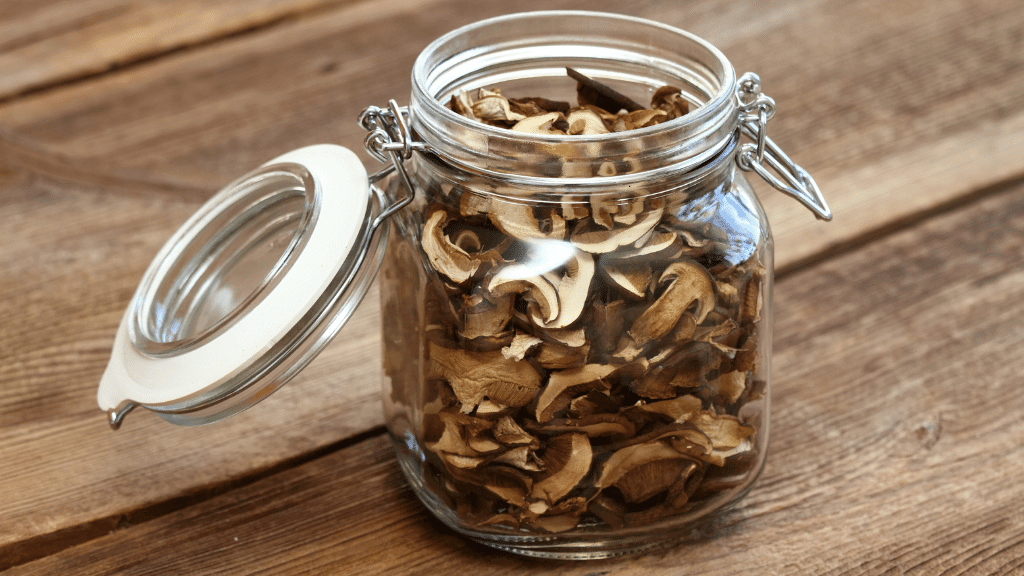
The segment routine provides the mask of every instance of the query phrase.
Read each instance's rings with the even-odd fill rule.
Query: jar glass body
[[[696,520],[739,500],[762,469],[767,445],[773,245],[764,212],[735,161],[738,137],[732,68],[718,52],[699,39],[653,23],[610,15],[548,12],[497,19],[456,31],[431,45],[416,63],[410,112],[414,133],[429,146],[406,162],[416,193],[410,206],[394,215],[381,274],[385,416],[398,458],[413,490],[434,514],[453,529],[482,543],[522,554],[561,558],[599,558],[643,550],[679,539]],[[440,105],[457,90],[500,87],[510,96],[564,97],[560,92],[575,87],[558,68],[574,66],[628,93],[648,95],[664,84],[679,86],[695,110],[683,118],[629,133],[561,137],[520,135],[462,118]],[[380,184],[389,197],[405,194],[401,178],[389,177]]]

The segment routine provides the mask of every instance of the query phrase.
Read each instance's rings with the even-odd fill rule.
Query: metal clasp
[[[821,220],[832,220],[832,213],[814,179],[804,170],[793,162],[766,134],[766,125],[776,112],[775,101],[762,93],[760,77],[748,71],[739,78],[736,92],[740,113],[740,129],[755,142],[740,145],[736,162],[743,171],[753,171],[778,190],[796,199],[808,208]],[[784,182],[770,172],[768,167],[783,178]]]
[[[360,116],[359,121],[360,126],[369,133],[364,141],[364,146],[368,153],[380,162],[391,164],[382,170],[370,176],[371,184],[381,180],[393,171],[397,171],[406,189],[405,195],[386,208],[383,202],[381,212],[371,225],[371,230],[375,230],[390,216],[410,203],[415,196],[415,189],[403,163],[411,158],[413,151],[427,149],[426,144],[413,139],[408,128],[407,120],[408,112],[406,108],[399,107],[395,100],[389,100],[388,109],[383,109],[376,106],[367,107]],[[383,198],[384,194],[377,192]]]

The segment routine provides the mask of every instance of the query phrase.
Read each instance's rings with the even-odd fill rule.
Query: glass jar
[[[382,270],[384,401],[387,425],[407,479],[426,506],[449,527],[484,544],[527,555],[561,558],[598,558],[644,550],[677,539],[690,522],[738,501],[764,466],[768,432],[773,246],[767,219],[738,162],[739,153],[763,154],[766,143],[739,145],[744,126],[756,137],[774,108],[751,77],[741,82],[719,50],[690,34],[652,22],[609,14],[559,12],[521,14],[484,21],[452,32],[430,45],[415,62],[409,117],[411,135],[423,148],[410,156],[408,176],[416,192],[407,209],[395,214]],[[506,96],[575,100],[576,82],[566,75],[567,66],[643,102],[664,85],[677,86],[692,110],[683,117],[646,128],[588,136],[526,134],[472,120],[443,105],[463,91],[498,90]],[[406,187],[397,173],[381,184],[390,197],[401,197]]]
[[[815,183],[765,135],[775,105],[751,73],[738,78],[725,56],[705,41],[668,26],[624,16],[583,12],[537,12],[491,19],[454,31],[428,46],[415,63],[410,107],[367,108],[361,119],[368,152],[391,166],[369,177],[355,154],[336,145],[316,145],[286,153],[225,187],[185,223],[154,258],[123,318],[96,398],[115,429],[139,405],[175,424],[206,424],[245,410],[291,379],[329,343],[364,296],[381,262],[384,410],[399,462],[417,495],[446,525],[486,545],[533,556],[585,559],[635,552],[674,541],[696,520],[739,500],[764,466],[768,429],[773,249],[769,225],[744,173],[754,172],[825,219],[831,216]],[[498,89],[510,96],[573,100],[574,76],[643,102],[667,85],[689,112],[660,124],[610,133],[568,136],[500,129],[458,114],[443,104],[467,90]]]

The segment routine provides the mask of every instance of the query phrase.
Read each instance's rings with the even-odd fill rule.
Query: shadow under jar
[[[521,554],[566,559],[593,559],[635,552],[678,540],[696,519],[736,502],[749,489],[764,465],[768,431],[773,245],[765,214],[737,162],[743,115],[736,72],[720,51],[695,36],[657,23],[609,14],[557,12],[521,14],[484,21],[452,32],[431,44],[415,62],[409,119],[413,137],[426,145],[406,162],[416,194],[410,205],[393,216],[381,276],[385,415],[401,466],[419,498],[445,524],[478,542]],[[506,96],[576,101],[576,82],[565,75],[568,66],[642,103],[665,85],[677,86],[691,107],[687,115],[647,128],[596,135],[559,136],[518,133],[461,116],[444,105],[459,91],[498,88]],[[404,195],[402,179],[393,174],[379,184],[389,197]]]

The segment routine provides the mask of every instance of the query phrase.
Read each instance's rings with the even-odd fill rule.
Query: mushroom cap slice
[[[534,312],[545,322],[551,322],[557,318],[559,311],[558,295],[554,286],[542,276],[536,274],[536,270],[528,264],[510,264],[501,268],[495,273],[487,283],[486,288],[492,296],[497,297],[513,294],[519,294],[536,306]]]
[[[429,349],[431,377],[438,377],[447,380],[462,406],[461,411],[468,413],[486,397],[500,404],[518,407],[528,404],[533,398],[541,383],[541,375],[528,363],[505,359],[500,350],[488,352],[475,352],[459,349],[445,348],[430,342]]]
[[[619,132],[651,126],[659,123],[668,118],[668,114],[664,110],[656,109],[643,109],[623,114],[618,116],[612,127],[613,131]]]
[[[602,270],[612,285],[624,295],[634,300],[643,298],[653,279],[650,265],[645,262],[631,262],[627,260],[620,261],[612,259],[602,260]]]
[[[526,354],[534,347],[543,342],[538,337],[522,333],[517,333],[512,342],[509,346],[502,348],[502,354],[507,359],[513,359],[517,361],[523,360]]]
[[[714,450],[719,451],[729,450],[743,445],[744,441],[754,436],[756,430],[753,426],[741,423],[735,416],[718,415],[708,411],[702,411],[691,421],[711,440]]]
[[[544,220],[546,230],[542,229],[542,222],[535,216],[533,207],[527,204],[504,202],[490,202],[488,216],[492,224],[508,236],[523,240],[564,240],[566,228],[565,221],[557,210],[549,210],[549,217]]]
[[[557,316],[553,320],[533,319],[544,328],[555,329],[563,329],[577,321],[580,317],[586,305],[595,271],[594,258],[588,253],[576,250],[571,258],[566,264],[566,270],[563,276],[557,282],[557,291],[559,308]]]
[[[585,329],[581,327],[573,329],[549,329],[543,334],[553,340],[572,348],[581,348],[587,345],[587,341]]]
[[[580,227],[571,235],[571,241],[579,248],[590,253],[601,254],[612,252],[620,247],[632,244],[643,237],[655,227],[661,220],[665,209],[659,207],[645,213],[632,225],[622,228],[607,229]]]
[[[529,117],[525,117],[517,122],[511,129],[512,131],[542,135],[565,135],[564,131],[553,128],[552,124],[565,117],[559,112],[551,112],[543,115]]]
[[[512,316],[513,297],[509,295],[496,297],[476,293],[463,297],[462,313],[463,317],[463,327],[461,334],[464,338],[472,340],[477,338],[497,336],[504,331]]]
[[[745,389],[746,379],[746,372],[733,371],[728,373],[720,375],[712,384],[712,388],[716,390],[719,398],[726,403],[730,404],[736,402]]]
[[[461,91],[452,95],[449,106],[453,111],[457,113],[473,120],[477,120],[472,110],[472,102],[467,91]]]
[[[442,412],[438,414],[445,426],[442,437],[436,442],[426,446],[435,452],[470,457],[480,456],[501,450],[503,447],[490,438],[488,433],[494,426],[493,422],[463,414],[447,412]]]
[[[689,103],[681,94],[681,89],[669,85],[660,87],[652,96],[651,103],[652,108],[661,109],[668,113],[668,118],[673,119],[684,115],[689,112]]]
[[[569,127],[568,134],[573,135],[592,135],[605,134],[610,132],[601,117],[591,109],[585,108],[579,108],[570,111],[567,120]]]
[[[713,282],[707,271],[697,263],[683,260],[671,263],[661,275],[660,282],[671,281],[662,294],[631,326],[629,334],[638,345],[642,345],[662,337],[669,333],[687,310],[695,303],[698,305],[694,314],[697,324],[701,323],[715,307],[715,295]]]
[[[675,260],[681,255],[680,242],[677,234],[670,232],[652,232],[650,235],[638,241],[640,247],[630,248],[624,247],[608,255],[617,262],[634,262],[648,260]]]
[[[480,265],[480,261],[472,258],[466,251],[453,244],[446,236],[443,229],[448,219],[447,213],[442,208],[438,208],[429,214],[424,224],[421,245],[434,269],[458,284],[466,281],[476,272]]]
[[[572,433],[550,438],[541,458],[545,466],[545,476],[534,484],[530,497],[552,505],[569,493],[589,472],[593,454],[588,435],[580,433]]]
[[[491,93],[475,101],[471,106],[472,111],[476,118],[480,120],[494,122],[519,122],[527,118],[524,115],[511,111],[509,101],[499,94]]]
[[[555,413],[568,406],[572,399],[596,389],[608,389],[609,385],[602,380],[615,372],[615,366],[596,364],[590,364],[581,367],[554,372],[550,375],[549,380],[538,398],[536,412],[536,420],[542,423],[550,421]]]
[[[554,419],[542,427],[543,432],[548,433],[583,432],[592,438],[607,437],[618,439],[633,437],[636,433],[636,429],[632,422],[625,417],[615,414],[598,413],[579,418],[559,419]]]
[[[591,194],[589,200],[593,221],[607,230],[611,230],[614,226],[614,221],[613,216],[619,209],[616,196],[608,194]]]
[[[563,370],[573,368],[577,368],[584,365],[589,351],[589,346],[575,347],[570,347],[559,343],[543,342],[539,347],[535,359],[544,368],[551,370]]]
[[[533,451],[529,446],[519,446],[508,450],[492,458],[491,462],[497,463],[506,464],[525,471],[534,472],[541,472],[543,468]]]
[[[622,492],[627,502],[634,503],[642,502],[672,486],[691,460],[662,442],[652,442],[622,448],[613,453],[605,463],[600,476],[595,485],[599,488],[616,487]]]
[[[526,445],[535,448],[539,446],[539,440],[524,430],[509,416],[504,416],[495,424],[492,433],[495,439],[500,443],[511,446],[517,446]]]

